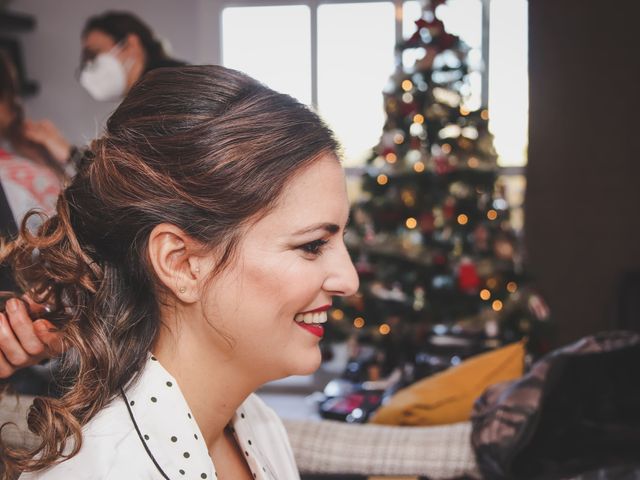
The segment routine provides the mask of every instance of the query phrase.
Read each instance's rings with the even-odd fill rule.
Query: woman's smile
[[[322,338],[324,334],[324,327],[321,325],[327,322],[327,312],[331,305],[329,304],[309,311],[296,314],[294,318],[295,322],[301,327],[317,337]]]

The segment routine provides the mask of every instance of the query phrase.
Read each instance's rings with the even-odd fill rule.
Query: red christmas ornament
[[[461,291],[468,294],[474,294],[478,292],[481,283],[480,278],[478,275],[476,265],[470,260],[463,260],[459,266],[458,271],[458,286]]]

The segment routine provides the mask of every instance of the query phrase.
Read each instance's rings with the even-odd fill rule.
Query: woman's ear
[[[200,245],[175,225],[164,223],[156,226],[150,234],[148,244],[148,255],[156,276],[165,287],[174,294],[176,298],[185,303],[195,303],[200,297],[200,285],[203,273],[200,268],[202,257],[197,255]]]

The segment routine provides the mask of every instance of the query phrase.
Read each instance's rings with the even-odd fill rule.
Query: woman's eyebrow
[[[318,223],[304,228],[295,232],[294,231],[294,235],[301,235],[306,234],[320,230],[322,230],[332,234],[336,233],[340,230],[340,226],[336,224],[332,223]]]

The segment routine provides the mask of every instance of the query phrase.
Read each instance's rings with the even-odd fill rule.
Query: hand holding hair
[[[26,296],[22,298],[17,297],[11,292],[0,292],[0,379],[8,378],[19,369],[37,364],[46,359],[59,355],[62,351],[62,344],[61,335],[50,321],[44,318],[37,318],[46,315],[42,306],[34,303]]]

